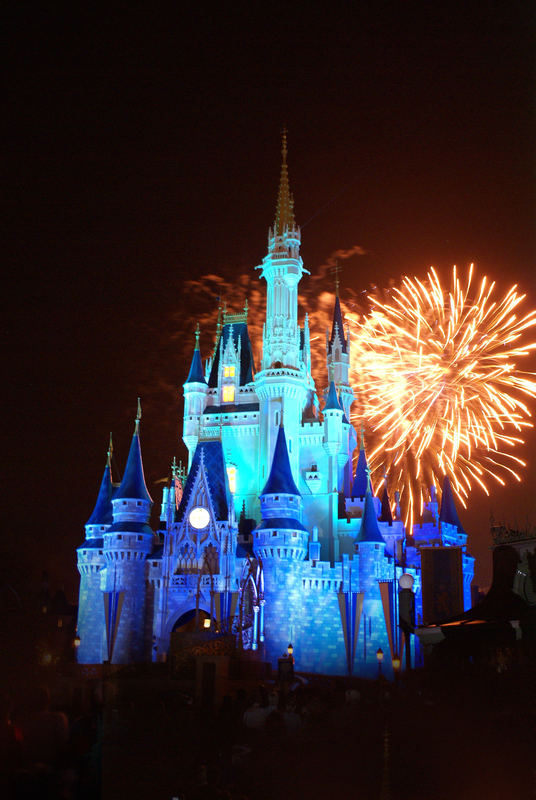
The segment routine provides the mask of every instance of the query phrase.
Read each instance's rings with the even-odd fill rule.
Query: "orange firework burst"
[[[399,489],[406,524],[411,525],[415,517],[420,516],[431,486],[440,487],[444,474],[449,476],[453,488],[464,507],[472,485],[476,483],[489,495],[486,484],[490,478],[504,485],[506,477],[520,478],[516,470],[525,463],[510,452],[523,441],[520,435],[524,428],[532,427],[530,411],[523,399],[536,397],[536,374],[518,370],[514,359],[526,356],[536,348],[536,343],[523,344],[524,331],[536,325],[536,310],[519,317],[518,307],[525,297],[514,285],[501,300],[493,300],[495,285],[483,277],[478,288],[471,292],[475,269],[471,265],[464,289],[454,266],[450,291],[443,288],[435,270],[431,267],[426,280],[404,277],[400,288],[369,294],[370,312],[361,317],[349,317],[353,330],[353,372],[358,404],[357,416],[365,420],[372,432],[372,449],[368,454],[371,469],[377,480],[388,472],[391,489]]]

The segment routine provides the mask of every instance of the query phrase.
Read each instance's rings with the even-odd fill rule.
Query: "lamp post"
[[[403,573],[399,580],[399,627],[403,631],[405,639],[406,655],[406,668],[409,672],[411,668],[411,652],[410,635],[414,632],[415,622],[415,596],[412,589],[414,582],[413,576],[407,573]]]
[[[382,675],[382,663],[384,656],[383,650],[382,650],[380,646],[376,652],[376,656],[378,664],[378,680],[380,680]]]

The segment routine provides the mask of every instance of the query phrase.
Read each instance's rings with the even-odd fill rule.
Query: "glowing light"
[[[235,366],[233,365],[223,366],[223,373],[224,377],[234,377],[235,375]]]
[[[192,527],[198,530],[206,528],[210,521],[210,517],[209,513],[206,508],[202,507],[194,507],[190,512],[189,517],[189,521]]]
[[[536,398],[535,373],[519,371],[516,359],[528,356],[536,344],[522,342],[526,331],[536,325],[536,310],[522,316],[518,309],[525,297],[514,285],[502,299],[494,299],[495,283],[483,277],[473,291],[474,269],[472,264],[464,287],[454,266],[450,290],[443,287],[435,270],[431,268],[425,280],[404,277],[400,287],[382,293],[376,290],[368,296],[370,311],[363,316],[347,315],[353,327],[353,380],[357,394],[358,408],[355,418],[372,426],[367,458],[377,485],[388,471],[390,489],[399,491],[407,526],[422,513],[432,485],[439,491],[445,474],[449,476],[455,494],[464,506],[474,483],[488,493],[487,482],[490,478],[503,485],[510,476],[520,480],[517,468],[525,463],[510,451],[523,442],[521,432],[532,425],[525,398]]]
[[[232,494],[236,494],[236,487],[237,469],[235,465],[230,465],[226,467],[229,485],[229,489]]]
[[[223,385],[223,391],[222,396],[223,402],[234,402],[235,396],[235,386]]]

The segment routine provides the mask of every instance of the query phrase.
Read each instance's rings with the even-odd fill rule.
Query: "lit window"
[[[228,365],[223,367],[223,373],[224,377],[234,377],[235,375],[235,366],[233,365]]]
[[[234,386],[224,386],[223,389],[223,402],[233,402],[235,397],[235,390]]]
[[[233,495],[236,491],[236,480],[237,470],[234,465],[227,466],[227,473],[230,491]]]

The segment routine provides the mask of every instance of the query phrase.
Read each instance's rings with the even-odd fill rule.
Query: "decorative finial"
[[[360,435],[360,449],[363,450],[365,449],[364,432],[364,426],[363,422],[361,422]]]
[[[141,402],[139,397],[138,396],[137,403],[137,413],[135,423],[135,434],[139,434],[139,426],[142,414],[141,407]]]
[[[248,299],[246,296],[243,309],[246,320],[247,322],[248,310]]]
[[[371,476],[371,470],[369,465],[367,464],[366,468],[367,482],[367,491],[369,491],[372,495]]]
[[[174,455],[173,460],[171,466],[171,473],[173,479],[177,476],[177,467],[176,458]]]
[[[198,322],[197,325],[195,333],[195,350],[199,350],[199,349],[200,327]]]
[[[109,441],[109,445],[107,455],[107,466],[111,468],[112,463],[113,447],[112,432],[110,432]]]
[[[294,210],[294,202],[290,191],[287,164],[287,130],[285,125],[282,131],[281,148],[282,158],[280,180],[273,233],[277,236],[283,235],[285,231],[295,227]]]
[[[339,263],[338,259],[335,260],[335,266],[331,267],[330,271],[334,276],[335,289],[336,297],[339,297],[339,292],[340,280],[339,276],[342,269]]]

